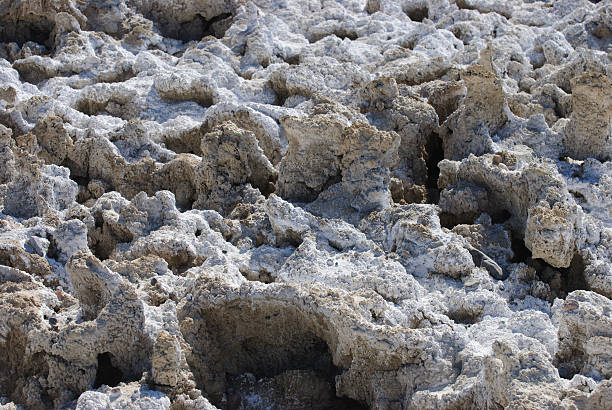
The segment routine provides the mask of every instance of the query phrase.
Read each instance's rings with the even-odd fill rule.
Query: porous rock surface
[[[46,0],[34,1],[0,0],[0,409],[140,409],[379,409],[470,408],[605,409],[612,404],[612,4],[608,1],[566,0]]]

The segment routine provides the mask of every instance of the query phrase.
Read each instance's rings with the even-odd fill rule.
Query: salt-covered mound
[[[609,1],[565,0],[174,0],[0,0],[0,409],[68,408],[239,409],[609,408],[612,398],[612,5]]]

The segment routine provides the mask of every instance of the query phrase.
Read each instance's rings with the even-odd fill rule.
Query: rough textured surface
[[[0,409],[142,409],[442,409],[473,408],[606,409],[612,402],[612,8],[609,1],[565,0],[197,0],[0,0]]]

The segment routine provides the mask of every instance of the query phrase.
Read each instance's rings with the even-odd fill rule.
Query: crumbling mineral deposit
[[[611,1],[553,0],[0,0],[0,409],[423,409],[609,409],[612,404],[612,13]]]

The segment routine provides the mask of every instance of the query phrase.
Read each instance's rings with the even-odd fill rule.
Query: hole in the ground
[[[283,58],[284,62],[285,62],[290,65],[299,65],[300,63],[300,56],[301,55],[297,54],[291,57]]]
[[[89,116],[102,115],[112,115],[116,113],[111,113],[112,109],[109,111],[109,104],[118,108],[121,108],[117,111],[123,112],[124,104],[120,102],[111,100],[101,103],[95,102],[92,100],[82,99],[76,102],[76,105],[73,107],[78,111]]]
[[[347,39],[354,41],[359,37],[356,31],[343,28],[338,28],[333,31],[329,32],[321,32],[313,34],[308,37],[308,42],[312,44],[317,42],[332,35],[334,35],[342,40]]]
[[[343,40],[348,39],[352,41],[356,40],[358,38],[358,34],[354,31],[352,31],[344,29],[337,29],[339,30],[335,30],[332,34],[336,35],[339,38]]]
[[[416,6],[407,6],[404,11],[407,16],[413,21],[418,22],[422,22],[426,18],[428,18],[428,13],[429,11],[427,5],[420,5]]]
[[[513,253],[513,256],[510,263],[518,263],[522,262],[528,264],[527,262],[531,260],[532,254],[530,250],[526,247],[524,242],[522,238],[518,235],[513,233],[511,236],[511,249]]]
[[[192,101],[204,108],[208,108],[214,105],[213,94],[212,90],[200,89],[191,89],[188,93],[179,95],[180,94],[166,93],[160,93],[160,97],[161,97],[163,101],[171,104],[176,103],[187,102]]]
[[[437,133],[432,133],[428,139],[426,146],[427,185],[428,197],[428,202],[436,204],[439,202],[440,190],[438,187],[438,182],[440,171],[438,165],[438,163],[444,159],[444,154],[442,140]]]
[[[323,316],[312,317],[286,302],[258,299],[258,301],[234,301],[222,306],[217,306],[202,310],[196,316],[202,317],[202,323],[191,333],[185,331],[184,336],[193,349],[188,361],[199,387],[207,392],[213,404],[228,408],[249,408],[249,399],[254,393],[273,408],[364,408],[361,403],[349,399],[336,397],[335,377],[341,373],[341,366],[334,362],[331,352],[337,337]],[[288,407],[287,396],[289,392],[292,399],[300,401],[298,407]],[[347,366],[350,362],[350,357],[337,358]],[[223,397],[228,399],[227,405],[222,402]]]
[[[475,220],[477,219],[479,215],[475,213],[452,214],[446,212],[442,212],[439,214],[441,226],[448,229],[451,229],[458,225],[462,224],[471,225],[475,224]]]
[[[328,239],[328,243],[330,247],[341,253],[344,249],[340,243],[339,242]]]
[[[290,246],[296,248],[300,246],[303,241],[301,234],[289,228],[281,235],[277,235],[277,241],[279,246]]]
[[[517,263],[521,262],[535,269],[540,280],[549,284],[552,293],[554,297],[564,298],[569,293],[575,290],[589,290],[585,275],[585,265],[584,260],[580,253],[576,253],[572,259],[569,267],[565,268],[558,268],[554,267],[540,259],[533,259],[531,251],[526,247],[522,238],[515,234],[512,234],[511,247],[514,255],[511,261],[513,263]]]
[[[472,311],[468,309],[462,307],[453,311],[449,311],[447,314],[448,317],[456,323],[461,324],[469,325],[477,323],[480,319],[480,313]]]
[[[507,221],[512,217],[512,214],[508,211],[504,209],[500,210],[498,210],[494,212],[492,212],[491,216],[491,220],[493,224],[502,224]]]
[[[232,23],[232,13],[224,13],[207,20],[201,15],[195,16],[192,20],[181,23],[169,23],[160,25],[159,28],[163,36],[173,38],[185,42],[194,41],[198,41],[207,36],[213,36],[219,39],[223,38],[226,31]]]
[[[421,92],[422,96],[427,98],[428,103],[434,108],[438,116],[438,120],[439,124],[443,124],[448,117],[459,108],[460,103],[465,95],[465,88],[460,83],[454,82],[448,82],[444,88],[440,89],[431,89],[423,88]]]
[[[342,173],[338,173],[335,175],[330,176],[327,180],[323,185],[321,189],[321,193],[322,192],[326,190],[333,185],[334,185],[341,182],[342,180]]]
[[[576,253],[571,262],[569,267],[559,269],[562,275],[562,290],[567,294],[575,290],[589,290],[589,288],[584,274],[585,270],[585,265],[583,257],[578,253]]]
[[[277,80],[270,80],[268,84],[275,94],[275,98],[274,105],[279,106],[284,106],[287,99],[293,95],[288,93],[289,91],[286,85],[286,81],[284,78],[280,78]]]
[[[456,6],[460,9],[471,10],[476,10],[476,8],[470,5],[465,1],[467,0],[456,0],[455,2]]]
[[[248,280],[261,282],[267,284],[275,282],[275,278],[273,277],[271,272],[260,268],[258,272],[246,271],[240,270],[241,274]]]
[[[26,43],[30,41],[51,47],[51,33],[54,27],[54,23],[45,18],[30,15],[16,21],[7,21],[4,19],[0,20],[0,43],[16,42],[21,48]]]
[[[580,373],[584,364],[586,360],[585,353],[578,349],[572,349],[563,356],[556,356],[554,361],[555,367],[557,367],[560,377],[564,379],[571,380],[575,375]]]
[[[113,365],[114,356],[108,352],[97,355],[97,370],[93,388],[100,388],[103,384],[113,388],[123,381],[123,372],[117,367]]]
[[[60,252],[58,248],[56,240],[54,238],[50,238],[50,242],[46,255],[47,258],[52,259],[58,259],[60,255]]]
[[[163,254],[157,255],[164,259],[168,264],[169,269],[176,275],[179,276],[183,275],[187,270],[193,267],[202,265],[206,259],[205,257],[199,256],[189,252],[177,252],[173,254]]]
[[[104,261],[108,259],[114,250],[117,244],[117,241],[111,239],[103,240],[98,239],[94,243],[90,248],[92,252],[100,261]]]

